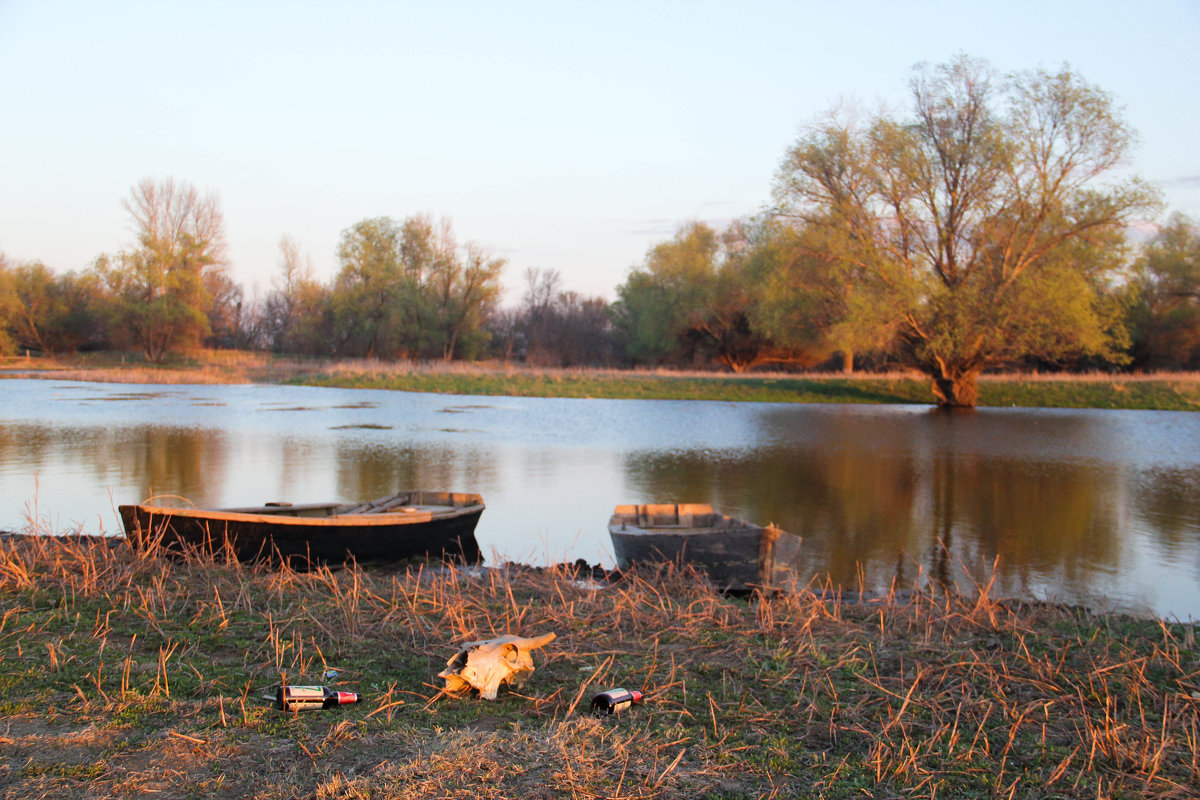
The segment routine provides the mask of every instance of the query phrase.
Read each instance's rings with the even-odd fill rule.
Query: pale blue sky
[[[649,248],[691,218],[720,224],[768,204],[773,173],[802,125],[840,99],[902,102],[910,68],[919,61],[942,62],[960,53],[986,58],[1002,71],[1068,64],[1116,97],[1143,140],[1130,169],[1163,187],[1169,208],[1200,218],[1200,0],[920,2],[489,2],[75,2],[0,0],[0,250],[12,261],[40,259],[58,272],[84,269],[98,254],[128,247],[134,239],[120,201],[142,177],[172,177],[220,194],[235,279],[264,291],[277,272],[279,238],[295,237],[323,280],[335,272],[334,250],[341,231],[363,218],[424,213],[451,218],[460,241],[474,240],[509,259],[505,282],[515,303],[526,267],[558,269],[567,288],[608,298]]]

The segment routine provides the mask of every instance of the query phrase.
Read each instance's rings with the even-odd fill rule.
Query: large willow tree
[[[863,315],[878,329],[880,308],[891,315],[903,358],[932,378],[932,391],[942,406],[974,406],[977,398],[977,378],[984,369],[1026,358],[1053,360],[1086,354],[1115,357],[1122,342],[1107,289],[1120,258],[1128,223],[1151,206],[1154,194],[1137,179],[1102,184],[1124,161],[1135,138],[1107,94],[1065,69],[1054,74],[1038,70],[1000,77],[987,63],[962,56],[946,65],[916,67],[910,83],[911,106],[902,117],[884,113],[861,122],[835,113],[809,128],[787,154],[776,179],[775,197],[800,226],[824,229],[829,260],[843,265],[847,295],[871,301]]]

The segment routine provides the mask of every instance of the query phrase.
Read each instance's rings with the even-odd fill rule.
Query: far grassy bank
[[[455,371],[344,368],[294,378],[291,382],[314,385],[473,395],[632,399],[690,400],[741,402],[933,404],[927,379],[895,374],[872,376],[809,375],[793,376],[782,374],[741,376],[712,374],[654,372],[502,370]],[[1063,375],[1032,378],[1016,376],[985,376],[980,385],[980,405],[1070,408],[1110,408],[1200,411],[1200,378],[1193,376],[1124,377]]]
[[[261,354],[206,350],[164,365],[149,365],[130,355],[98,354],[68,360],[50,361],[9,359],[6,370],[40,370],[39,376],[63,379],[145,383],[276,383],[468,395],[749,402],[934,404],[927,378],[906,373],[842,375],[826,374],[755,373],[750,375],[659,370],[545,369],[498,363],[423,364],[283,359]],[[980,381],[980,406],[1200,411],[1200,375],[1193,373],[1159,373],[1151,375],[1067,374],[1027,375],[1014,374],[986,375]]]

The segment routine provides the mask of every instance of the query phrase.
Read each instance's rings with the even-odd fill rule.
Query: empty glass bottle
[[[286,711],[298,711],[330,708],[359,702],[361,698],[360,693],[339,691],[321,686],[281,686],[276,691],[276,707]]]
[[[643,696],[642,692],[635,690],[627,690],[622,687],[597,694],[593,699],[591,705],[592,712],[597,715],[605,715],[618,714],[635,704],[641,702]]]

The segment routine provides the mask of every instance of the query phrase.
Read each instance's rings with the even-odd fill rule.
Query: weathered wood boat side
[[[772,525],[764,527],[717,513],[709,504],[617,505],[608,525],[618,567],[626,568],[638,563],[670,563],[691,565],[704,572],[719,589],[726,591],[747,591],[757,587],[780,588],[794,587],[797,581],[796,564],[802,539]]]
[[[209,553],[228,551],[241,561],[280,560],[299,565],[330,563],[391,561],[422,557],[454,559],[472,563],[482,560],[474,532],[485,505],[479,494],[411,491],[367,503],[271,504],[259,507],[212,509],[176,508],[146,504],[118,506],[128,540],[137,549],[157,544],[176,551],[195,549]]]

